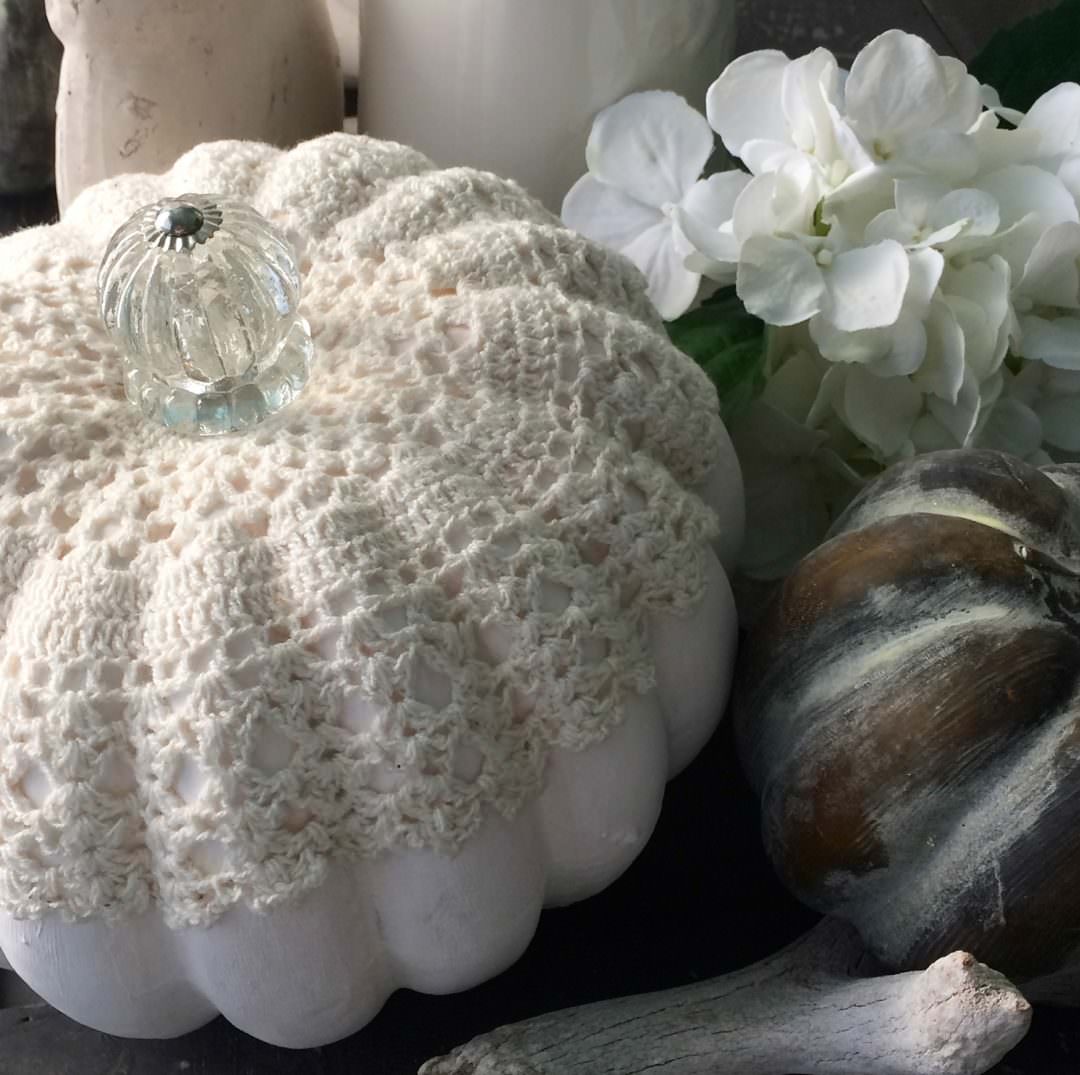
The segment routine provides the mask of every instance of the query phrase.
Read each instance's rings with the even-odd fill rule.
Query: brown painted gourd
[[[831,531],[829,540],[794,568],[751,633],[737,691],[736,722],[740,753],[761,801],[763,831],[769,854],[786,884],[804,903],[854,922],[877,957],[897,969],[921,966],[952,949],[966,949],[1021,983],[1031,1000],[1080,1004],[1080,464],[1036,468],[995,452],[948,450],[898,465],[861,493]]]

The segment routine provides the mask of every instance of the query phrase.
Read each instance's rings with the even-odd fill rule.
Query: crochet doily
[[[492,808],[510,816],[539,792],[551,748],[585,749],[617,726],[625,694],[650,690],[654,672],[644,632],[647,613],[688,610],[704,593],[704,555],[718,520],[689,489],[718,461],[717,396],[704,374],[671,346],[632,266],[566,230],[515,184],[466,169],[438,170],[411,149],[339,134],[284,151],[237,141],[199,146],[164,176],[120,176],[83,193],[62,222],[0,240],[0,444],[3,470],[0,503],[0,908],[19,916],[122,917],[159,905],[171,926],[209,923],[237,900],[262,909],[319,885],[330,859],[370,857],[395,846],[455,850]],[[140,205],[190,189],[243,197],[289,233],[303,252],[304,298],[318,357],[301,398],[251,434],[197,441],[151,425],[122,396],[120,360],[96,314],[96,266],[112,231]]]

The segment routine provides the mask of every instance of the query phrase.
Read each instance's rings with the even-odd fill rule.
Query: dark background
[[[261,1044],[220,1020],[185,1038],[161,1042],[121,1041],[78,1026],[30,994],[12,973],[0,972],[0,1075],[295,1075],[412,1075],[421,1062],[498,1025],[535,1014],[617,995],[662,989],[728,972],[771,953],[803,932],[816,918],[789,898],[775,880],[758,843],[756,803],[736,766],[729,728],[724,727],[697,761],[669,787],[660,824],[646,851],[623,878],[599,896],[573,908],[546,912],[528,953],[504,975],[474,990],[448,997],[429,997],[402,991],[392,997],[378,1019],[350,1040],[317,1050],[292,1053]],[[940,51],[970,60],[995,30],[1054,4],[1041,0],[740,0],[739,52],[770,46],[797,55],[821,44],[832,49],[843,65],[873,36],[894,25],[922,35]],[[1038,1008],[1029,1037],[995,1070],[995,1075],[1061,1075],[1080,1071],[1080,1012]],[[0,199],[0,234],[56,218],[52,191]]]

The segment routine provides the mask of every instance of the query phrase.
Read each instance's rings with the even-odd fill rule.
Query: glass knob
[[[309,325],[298,313],[301,283],[296,254],[288,240],[253,208],[225,196],[189,194],[141,208],[113,235],[102,261],[98,278],[100,308],[106,327],[123,354],[125,395],[149,418],[185,434],[216,435],[248,429],[291,402],[307,382],[313,350]]]

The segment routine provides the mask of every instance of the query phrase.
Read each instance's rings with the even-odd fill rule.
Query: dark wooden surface
[[[347,1041],[318,1050],[289,1052],[262,1045],[219,1020],[187,1038],[161,1042],[123,1041],[82,1028],[37,999],[12,975],[0,971],[0,1075],[268,1075],[410,1075],[423,1060],[492,1027],[537,1013],[615,995],[659,989],[730,971],[766,955],[802,932],[814,919],[782,890],[764,859],[757,836],[756,805],[736,766],[726,728],[687,772],[670,785],[659,829],[641,858],[622,879],[603,894],[577,907],[546,913],[530,950],[501,977],[467,993],[441,998],[398,992],[371,1026]],[[996,28],[1053,5],[1051,0],[740,0],[739,51],[778,46],[793,56],[824,44],[846,63],[871,36],[894,25],[922,35],[942,51],[970,59]],[[1039,1009],[1030,1035],[995,1071],[997,1075],[1065,1075],[1080,1072],[1080,1012]],[[0,198],[0,234],[56,218],[55,198],[50,190],[22,198]]]

